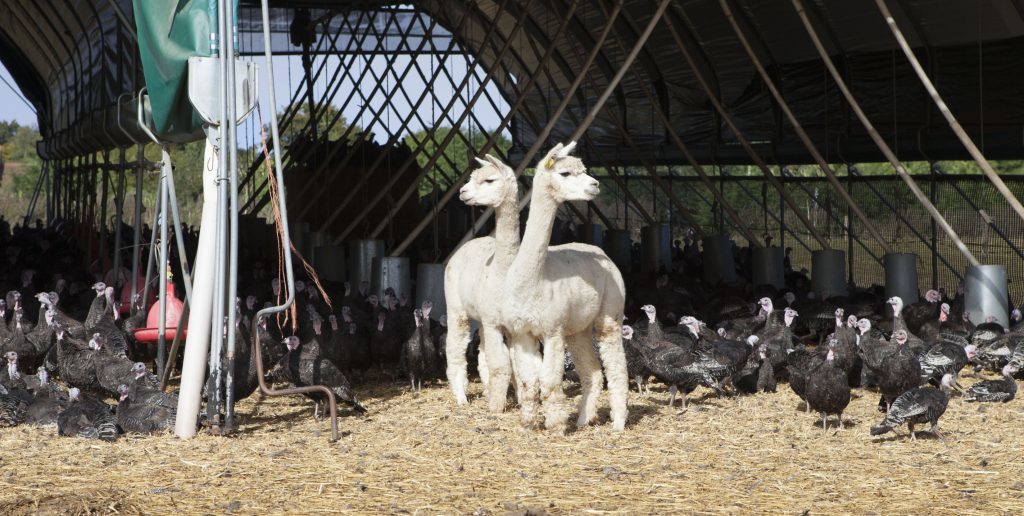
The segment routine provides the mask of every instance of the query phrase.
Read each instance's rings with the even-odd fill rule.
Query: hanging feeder
[[[183,303],[175,297],[174,284],[168,278],[167,283],[166,323],[165,334],[165,338],[169,340],[174,339],[176,334],[177,329],[183,308]],[[134,335],[137,342],[151,344],[157,342],[159,337],[159,303],[153,303],[147,315],[147,327],[135,330]],[[182,337],[187,337],[187,330],[184,330]]]

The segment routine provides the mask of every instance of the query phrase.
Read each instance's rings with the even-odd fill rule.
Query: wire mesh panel
[[[904,181],[890,175],[861,175],[854,166],[850,174],[843,174],[844,167],[835,167],[843,184],[892,252],[916,254],[920,288],[942,288],[952,296],[970,263],[942,230],[934,225],[926,209],[916,201]],[[936,206],[980,262],[1007,266],[1011,299],[1018,306],[1024,296],[1024,225],[989,181],[979,175],[945,175],[939,166],[936,173],[914,175],[919,187],[934,199]],[[848,253],[848,276],[857,286],[884,285],[883,245],[873,238],[823,176],[798,176],[794,171],[783,170],[779,178],[800,214],[832,248]],[[714,167],[713,183],[746,227],[763,242],[788,248],[793,269],[810,271],[812,252],[821,247],[794,211],[756,169],[738,166]],[[706,234],[725,233],[741,247],[749,245],[734,220],[727,216],[707,186],[686,167],[658,168],[661,177],[671,183],[672,192],[697,221],[697,227]],[[629,175],[629,190],[659,222],[671,221],[674,239],[686,235],[693,224],[679,216],[665,199],[656,201],[650,178],[645,173]],[[616,223],[633,230],[637,239],[644,222],[635,212],[619,201],[621,195],[612,191],[601,205]],[[1007,175],[1003,179],[1018,198],[1024,198],[1024,176]],[[600,169],[593,173],[604,178]]]

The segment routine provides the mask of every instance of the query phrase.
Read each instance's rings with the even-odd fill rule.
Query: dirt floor
[[[490,415],[479,397],[467,408],[456,408],[444,383],[412,395],[406,386],[387,384],[357,390],[370,410],[369,416],[341,418],[342,440],[329,444],[329,421],[312,419],[312,404],[298,397],[250,399],[240,403],[241,433],[233,438],[203,435],[185,442],[169,436],[126,436],[112,443],[58,437],[55,430],[23,426],[0,430],[0,514],[47,513],[286,513],[338,512],[379,513],[735,513],[1024,514],[1024,471],[1021,399],[1004,405],[974,405],[955,398],[940,423],[945,442],[924,434],[911,443],[905,430],[880,439],[868,436],[868,428],[882,419],[876,411],[877,394],[869,393],[852,401],[842,431],[822,431],[818,417],[799,410],[801,403],[784,384],[778,393],[719,400],[698,389],[688,410],[666,407],[667,392],[658,389],[648,398],[632,397],[628,430],[618,435],[610,430],[605,400],[598,425],[565,436],[519,431],[517,414]]]

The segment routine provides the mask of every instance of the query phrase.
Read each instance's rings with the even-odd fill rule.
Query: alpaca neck
[[[542,177],[538,176],[533,187],[530,205],[530,211],[523,239],[518,252],[515,256],[510,269],[515,274],[509,274],[515,288],[522,289],[531,289],[540,282],[547,255],[555,217],[559,204],[546,193],[547,188]]]
[[[512,189],[513,194],[499,205],[495,207],[495,266],[497,270],[502,271],[508,270],[518,251],[520,246],[518,199],[514,189]]]

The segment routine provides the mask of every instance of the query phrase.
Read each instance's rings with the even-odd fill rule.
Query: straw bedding
[[[368,417],[343,417],[339,423],[345,435],[338,443],[328,443],[329,421],[312,419],[312,404],[298,397],[251,399],[240,402],[241,433],[232,437],[201,436],[185,442],[169,436],[126,436],[114,443],[57,437],[56,432],[24,426],[0,430],[0,514],[51,513],[280,513],[284,512],[461,513],[502,514],[609,512],[630,513],[854,513],[1019,514],[1024,512],[1024,470],[1020,399],[1004,405],[974,405],[955,398],[940,423],[946,442],[923,433],[912,443],[904,429],[883,439],[869,437],[868,428],[882,419],[876,409],[877,395],[869,392],[851,402],[844,430],[823,432],[817,416],[797,410],[803,405],[784,384],[778,393],[719,400],[698,389],[688,410],[664,407],[667,393],[661,389],[644,399],[631,392],[630,423],[623,435],[611,432],[605,401],[599,425],[562,436],[519,430],[515,411],[491,416],[479,397],[467,408],[456,407],[443,383],[412,395],[404,385],[378,384],[356,390],[371,412]]]

